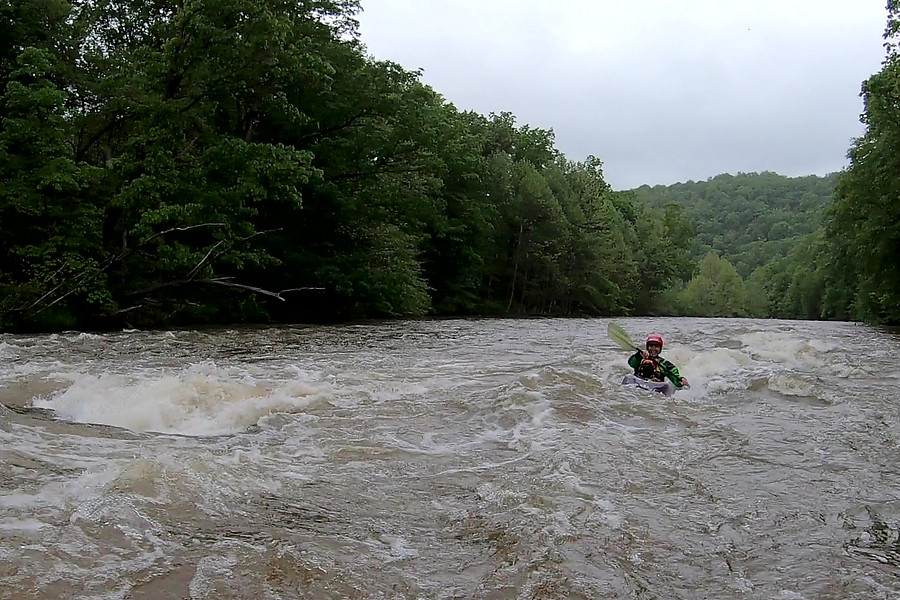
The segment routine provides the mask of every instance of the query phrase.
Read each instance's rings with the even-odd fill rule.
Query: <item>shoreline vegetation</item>
[[[604,179],[600,158],[572,161],[555,149],[553,132],[518,124],[511,113],[485,115],[459,110],[410,70],[369,56],[357,33],[357,0],[198,0],[182,3],[88,0],[10,0],[0,13],[0,241],[0,331],[116,330],[233,324],[321,323],[394,318],[488,316],[726,316],[900,323],[900,276],[894,264],[900,249],[900,65],[896,46],[900,0],[889,1],[884,68],[863,83],[865,135],[849,148],[850,166],[836,175],[789,178],[771,172],[719,175],[708,180],[614,192]]]

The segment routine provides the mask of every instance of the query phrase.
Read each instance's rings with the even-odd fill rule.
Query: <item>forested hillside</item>
[[[485,115],[459,110],[403,66],[371,58],[357,36],[357,0],[195,0],[179,3],[138,0],[8,0],[0,8],[0,331],[197,325],[205,323],[300,322],[434,315],[567,315],[668,314],[860,319],[900,323],[900,275],[894,264],[900,250],[900,64],[896,44],[900,0],[890,1],[885,68],[864,83],[866,135],[852,145],[850,168],[834,177],[787,178],[771,173],[718,176],[706,182],[614,192],[604,180],[600,159],[570,160],[555,149],[553,132],[518,124],[510,113]]]
[[[837,175],[824,177],[812,176],[791,178],[770,172],[759,173],[721,174],[706,181],[681,183],[668,186],[643,186],[633,191],[637,200],[659,210],[672,202],[683,208],[685,217],[694,224],[696,236],[690,247],[690,259],[698,263],[708,252],[714,252],[731,263],[742,277],[747,277],[757,268],[777,257],[783,257],[805,237],[822,228],[824,211],[831,203]]]
[[[184,324],[261,321],[301,322],[438,314],[620,314],[641,309],[648,296],[669,286],[684,271],[686,243],[678,210],[652,212],[608,189],[598,159],[570,162],[554,148],[553,132],[517,125],[513,114],[483,115],[460,111],[400,65],[369,58],[356,33],[356,0],[195,0],[183,3],[89,0],[13,0],[0,5],[0,258],[0,328],[13,330],[118,327],[163,327]]]

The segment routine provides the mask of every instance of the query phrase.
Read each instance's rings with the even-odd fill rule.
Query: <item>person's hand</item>
[[[640,353],[642,353],[642,356],[645,360],[650,358],[650,355],[648,351],[644,350]]]
[[[687,379],[683,377],[682,377],[680,381],[682,387],[690,387]]]

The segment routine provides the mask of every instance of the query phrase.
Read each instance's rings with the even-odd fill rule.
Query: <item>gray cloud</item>
[[[835,0],[756,0],[752,2],[632,0],[363,0],[360,33],[372,57],[396,61],[408,69],[423,69],[423,80],[456,106],[484,113],[510,111],[521,124],[555,130],[557,147],[573,161],[595,155],[603,161],[606,178],[615,189],[706,179],[718,174],[769,170],[792,176],[829,173],[844,168],[851,139],[862,134],[860,84],[880,69],[883,56],[882,37],[886,15],[882,2]]]

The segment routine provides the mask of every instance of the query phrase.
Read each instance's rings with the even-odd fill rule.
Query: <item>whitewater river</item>
[[[620,386],[628,356],[608,339],[606,319],[460,320],[333,326],[0,337],[0,598],[5,599],[478,599],[900,599],[900,361],[900,334],[853,323],[690,319],[617,319],[636,340],[656,331],[667,337],[664,353],[692,383],[671,398]]]

